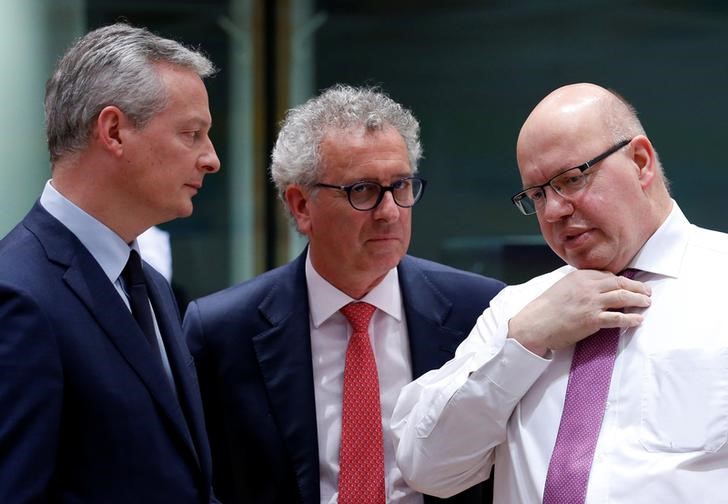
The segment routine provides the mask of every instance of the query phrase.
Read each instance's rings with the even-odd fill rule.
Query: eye
[[[399,191],[408,189],[411,185],[412,183],[410,179],[402,179],[393,183],[392,186],[393,189]]]
[[[182,135],[189,139],[189,140],[194,141],[198,140],[200,138],[201,134],[200,130],[190,130],[188,131],[184,131],[183,130]]]
[[[555,185],[558,190],[569,194],[583,187],[585,183],[585,175],[580,170],[576,169],[565,173],[556,180],[552,185]]]
[[[360,182],[355,184],[351,187],[350,196],[353,199],[358,202],[368,202],[377,198],[380,192],[380,187],[378,184],[370,182]]]
[[[570,174],[560,181],[563,185],[567,186],[573,186],[577,185],[582,181],[584,176],[580,173],[576,174]]]
[[[546,197],[543,189],[541,188],[535,188],[531,190],[526,192],[524,196],[530,199],[535,202],[536,202]]]
[[[354,193],[360,194],[365,193],[372,190],[371,188],[372,184],[367,182],[361,182],[355,184],[351,186],[351,192]]]

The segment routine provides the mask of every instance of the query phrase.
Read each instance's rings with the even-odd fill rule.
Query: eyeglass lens
[[[374,208],[380,201],[386,188],[375,182],[360,182],[353,185],[349,193],[350,202],[356,208],[362,210],[366,210]],[[409,207],[414,205],[419,197],[422,190],[422,183],[420,179],[413,178],[411,179],[403,179],[395,182],[391,187],[391,192],[396,203],[400,206],[405,207]]]

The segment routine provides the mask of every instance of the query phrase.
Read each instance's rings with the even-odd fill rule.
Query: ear
[[[130,122],[124,113],[118,107],[112,106],[105,106],[98,115],[95,126],[94,136],[102,148],[113,155],[118,157],[123,154],[123,129],[130,127]]]
[[[291,185],[286,188],[284,195],[287,205],[296,223],[298,230],[303,234],[308,236],[311,229],[310,202],[310,194],[298,185]]]
[[[643,190],[645,190],[650,186],[657,175],[658,168],[656,154],[648,138],[643,135],[638,135],[631,141],[632,159],[637,170],[638,179]]]

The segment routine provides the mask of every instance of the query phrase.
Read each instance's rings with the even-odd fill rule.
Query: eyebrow
[[[180,119],[180,123],[184,125],[196,126],[200,127],[211,128],[212,126],[212,122],[210,119],[208,122],[207,118],[197,115],[192,116],[184,117]]]
[[[563,169],[555,174],[542,184],[534,184],[523,188],[523,191],[534,188],[538,188],[543,189],[545,185],[549,185],[552,180],[561,175],[572,170],[579,169],[582,173],[597,163],[605,159],[615,153],[628,144],[634,139],[634,137],[630,139],[625,139],[617,143],[602,153],[583,163],[573,167]]]

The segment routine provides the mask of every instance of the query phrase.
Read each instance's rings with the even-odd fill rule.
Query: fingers
[[[651,302],[651,289],[647,284],[621,276],[612,276],[612,289],[606,289],[601,297],[601,302],[604,309],[609,310],[622,310],[628,308],[646,308],[650,306]],[[631,327],[627,325],[618,325],[621,327]]]
[[[590,275],[584,275],[585,278],[592,282],[595,288],[603,292],[608,292],[621,289],[641,293],[647,295],[651,295],[651,290],[649,286],[642,282],[613,274],[613,273],[601,271],[589,271]],[[587,273],[583,270],[579,270],[571,274],[582,273]]]
[[[574,322],[580,326],[582,331],[590,334],[599,329],[611,327],[626,328],[636,327],[642,323],[644,319],[642,311],[650,306],[652,290],[648,285],[642,282],[613,274],[609,272],[592,270],[578,270],[564,277],[564,287],[568,287],[571,297],[569,301],[576,302],[579,307],[575,314],[582,317]],[[563,304],[556,312],[568,318],[568,311]],[[622,313],[626,310],[633,313]]]
[[[616,281],[616,285],[615,289],[620,289],[641,293],[648,296],[651,295],[651,288],[646,284],[642,282],[634,280],[621,276],[615,276]]]
[[[617,311],[604,311],[598,315],[598,325],[602,328],[610,328],[614,327],[619,328],[629,328],[638,326],[643,322],[644,318],[642,314],[638,313],[625,313]]]
[[[635,327],[641,324],[644,318],[641,313],[622,313],[624,309],[635,308],[643,309],[651,306],[651,288],[644,283],[621,276],[615,276],[614,288],[603,293],[601,297],[601,302],[604,310],[598,316],[600,327],[613,327],[626,328]]]
[[[651,299],[649,289],[647,293],[623,289],[619,289],[603,293],[600,297],[600,303],[603,309],[610,310],[620,310],[628,308],[648,308],[651,304]]]
[[[577,270],[568,274],[561,280],[557,283],[567,283],[574,288],[581,289],[595,289],[600,292],[608,292],[623,289],[648,295],[652,294],[649,286],[642,282],[625,277],[616,275],[610,272],[597,270]]]
[[[565,276],[529,303],[509,321],[509,335],[528,349],[539,355],[543,355],[546,349],[555,350],[575,343],[602,328],[614,327],[628,328],[640,325],[644,318],[642,313],[623,313],[623,309],[629,312],[641,311],[651,305],[651,289],[644,283],[615,275],[609,272],[590,270],[577,270]]]

